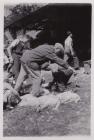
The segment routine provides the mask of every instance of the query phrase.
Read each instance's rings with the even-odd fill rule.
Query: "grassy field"
[[[81,74],[77,81],[80,87],[76,87],[74,81],[69,85],[69,89],[72,89],[80,96],[81,100],[77,104],[73,103],[69,103],[65,105],[62,105],[60,106],[58,111],[53,111],[49,109],[45,109],[40,112],[36,112],[30,107],[18,107],[10,111],[4,111],[3,117],[4,116],[3,130],[4,136],[61,136],[80,135],[90,135],[90,115],[91,117],[90,110],[91,106],[90,108],[91,102],[90,104],[91,90],[91,79],[90,75]]]

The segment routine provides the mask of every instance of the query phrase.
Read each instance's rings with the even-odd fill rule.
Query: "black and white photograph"
[[[3,37],[3,76],[4,74],[3,83],[3,137],[41,137],[45,136],[49,137],[54,136],[90,136],[91,134],[91,55],[92,17],[92,3],[18,3],[12,4],[7,2],[4,6],[4,30]]]

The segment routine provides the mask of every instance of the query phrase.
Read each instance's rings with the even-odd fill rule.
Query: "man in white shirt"
[[[18,38],[13,41],[9,46],[7,49],[7,50],[9,57],[9,62],[14,65],[12,67],[12,72],[14,76],[15,80],[17,79],[20,69],[21,64],[20,59],[25,49],[28,49],[27,45],[24,44],[27,43],[30,39],[30,37],[26,35],[25,34],[22,38]]]
[[[79,61],[77,57],[73,48],[73,43],[72,34],[69,30],[67,33],[67,38],[65,39],[64,46],[64,60],[70,64],[72,62],[75,69],[78,69],[79,67]]]

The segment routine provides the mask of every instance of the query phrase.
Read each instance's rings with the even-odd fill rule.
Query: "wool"
[[[35,109],[37,110],[41,110],[48,107],[48,108],[57,109],[58,109],[61,104],[66,104],[72,102],[76,103],[80,100],[80,96],[75,93],[71,91],[67,91],[59,94],[55,94],[57,95],[52,94],[48,93],[50,94],[46,94],[44,95],[39,97],[35,97],[32,95],[31,94],[25,95],[22,97],[22,101],[20,102],[18,106],[30,106]]]

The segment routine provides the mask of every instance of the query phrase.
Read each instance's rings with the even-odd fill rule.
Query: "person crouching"
[[[43,63],[51,61],[49,62],[54,63],[55,63],[62,67],[65,70],[69,69],[69,65],[67,65],[67,64],[64,60],[60,58],[56,55],[54,45],[42,44],[44,45],[40,45],[34,49],[25,51],[22,57],[21,58],[21,68],[17,81],[16,80],[15,90],[19,92],[19,90],[21,86],[21,85],[24,80],[25,75],[27,75],[31,78],[32,84],[32,88],[30,93],[35,96],[38,97],[40,96],[43,91],[43,89],[41,87],[41,67]]]
[[[52,91],[64,92],[64,91],[66,88],[66,86],[69,80],[73,73],[74,69],[69,66],[68,69],[66,69],[63,67],[55,63],[51,63],[48,67],[48,69],[52,71],[53,81],[49,83],[49,84],[48,88]],[[60,43],[55,43],[55,47],[54,45],[56,55],[60,58],[62,58],[63,61],[64,57],[64,49],[62,44]]]

